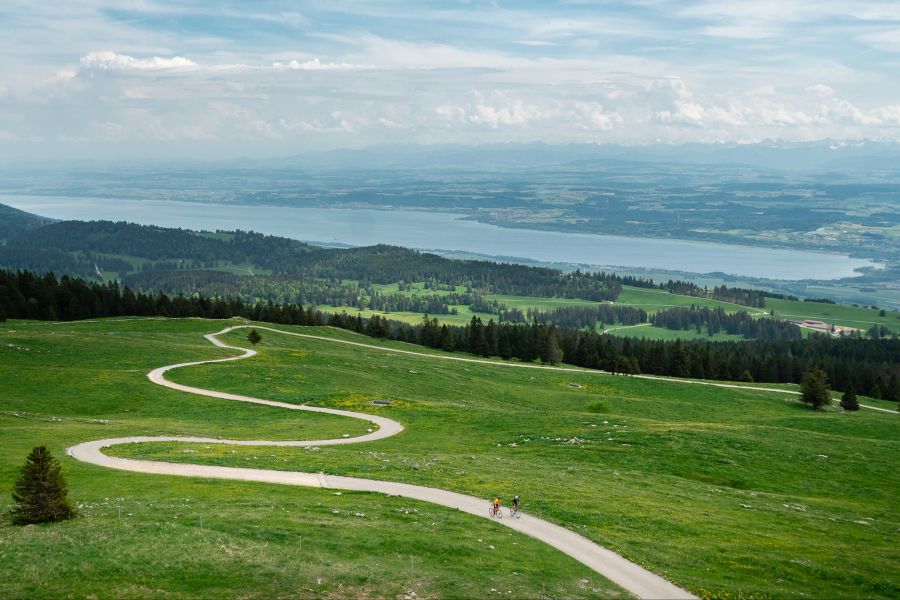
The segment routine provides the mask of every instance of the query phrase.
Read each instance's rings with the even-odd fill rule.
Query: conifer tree
[[[255,329],[251,329],[247,336],[248,341],[255,345],[261,341],[262,337]]]
[[[804,373],[801,385],[801,397],[802,401],[810,405],[813,410],[827,405],[831,400],[831,395],[830,390],[827,384],[827,376],[825,372],[821,370],[815,370]]]
[[[841,400],[840,405],[844,410],[852,411],[859,410],[860,407],[857,398],[855,391],[851,384],[844,393]]]
[[[561,361],[563,357],[555,327],[552,324],[547,334],[541,354],[541,360],[545,363],[552,365]]]
[[[884,399],[891,401],[900,402],[900,380],[895,373],[891,377],[885,390],[883,395]]]
[[[34,448],[27,458],[12,494],[15,504],[11,512],[13,523],[21,525],[64,520],[75,516],[75,510],[67,498],[67,486],[62,476],[59,463],[53,458],[46,446],[39,446]]]

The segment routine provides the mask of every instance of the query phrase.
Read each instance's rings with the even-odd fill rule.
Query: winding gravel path
[[[82,443],[68,449],[68,454],[78,460],[109,468],[143,473],[236,480],[381,493],[429,502],[487,518],[488,500],[439,489],[402,483],[311,473],[172,463],[119,458],[105,455],[102,449],[120,444],[175,441],[257,446],[289,446],[300,447],[348,444],[374,441],[398,434],[404,427],[394,420],[370,414],[278,402],[183,385],[165,379],[165,373],[176,368],[238,360],[254,356],[257,351],[228,345],[216,338],[235,329],[252,326],[234,326],[204,337],[216,346],[241,352],[238,356],[219,359],[175,364],[154,369],[147,376],[154,383],[184,392],[216,398],[258,404],[285,409],[325,413],[365,420],[375,425],[372,432],[359,437],[322,440],[277,441],[259,440],[227,440],[214,438],[166,436],[140,436],[104,439]],[[692,594],[617,554],[567,529],[524,513],[520,519],[505,519],[497,522],[544,542],[572,557],[640,598],[661,599],[696,598]],[[430,358],[557,370],[575,370],[566,368],[494,362],[460,357],[450,357],[381,347],[373,345],[258,326],[251,327],[276,333],[370,348],[393,353],[409,354]]]

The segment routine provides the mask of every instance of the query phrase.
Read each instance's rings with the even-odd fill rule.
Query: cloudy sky
[[[150,0],[67,0],[63,2],[3,0],[0,11],[0,157],[263,156],[383,143],[607,142],[612,143],[842,139],[900,139],[900,3],[896,0],[696,0],[457,2],[368,0],[213,2]]]

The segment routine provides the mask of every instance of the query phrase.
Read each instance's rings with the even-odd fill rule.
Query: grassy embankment
[[[895,467],[900,451],[900,421],[896,415],[864,411],[847,415],[836,411],[816,413],[780,394],[608,376],[519,369],[436,360],[267,333],[256,358],[232,364],[203,366],[173,373],[176,381],[287,401],[382,412],[408,427],[401,435],[371,445],[322,448],[318,450],[231,448],[176,444],[145,444],[115,448],[114,454],[176,461],[317,471],[431,485],[482,496],[521,494],[529,511],[574,529],[703,595],[736,597],[740,595],[847,597],[895,597],[900,591],[893,566],[900,557],[894,539],[900,521],[894,500],[900,483]],[[323,328],[316,333],[359,341],[360,337]],[[377,397],[391,399],[390,407],[376,408],[370,402]],[[411,348],[404,344],[384,343],[387,348]],[[360,502],[380,503],[379,498],[361,497]],[[239,343],[242,332],[227,337]]]

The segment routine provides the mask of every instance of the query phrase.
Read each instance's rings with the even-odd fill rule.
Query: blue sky
[[[837,139],[900,139],[900,2],[806,0],[577,2],[425,2],[337,1],[175,2],[152,0],[75,0],[58,3],[6,0],[0,6],[0,157],[63,158],[141,156],[262,156],[385,143],[464,143],[528,142],[655,143]]]

